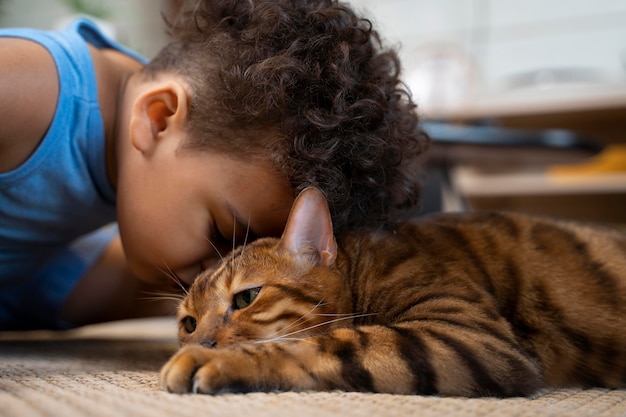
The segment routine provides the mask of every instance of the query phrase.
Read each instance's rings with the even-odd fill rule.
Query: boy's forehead
[[[268,163],[251,161],[247,163],[237,160],[229,165],[230,172],[224,172],[226,179],[222,196],[225,210],[234,217],[236,227],[246,228],[250,226],[255,226],[254,232],[259,235],[275,234],[277,228],[281,232],[294,200],[294,192],[292,187],[284,174],[279,172]]]

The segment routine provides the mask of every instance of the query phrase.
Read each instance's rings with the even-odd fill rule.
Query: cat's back
[[[404,224],[397,229],[396,233],[423,262],[435,265],[436,270],[469,277],[485,285],[498,296],[498,288],[507,288],[511,291],[550,289],[565,297],[569,294],[582,299],[584,304],[591,299],[600,300],[602,305],[609,302],[621,311],[626,321],[626,232],[615,227],[509,212],[476,212],[472,213],[448,213],[429,216]]]
[[[459,250],[469,256],[486,257],[496,257],[502,254],[519,258],[552,257],[556,264],[562,265],[566,260],[595,260],[603,264],[617,266],[626,264],[626,232],[613,227],[510,212],[477,212],[475,213],[446,213],[427,216],[405,224],[399,227],[398,231],[407,239],[440,247],[444,245],[450,249]],[[622,269],[621,274],[626,274]]]
[[[440,213],[422,217],[397,225],[394,229],[375,232],[358,232],[343,239],[341,245],[356,256],[362,253],[373,252],[396,262],[404,257],[423,260],[427,258],[441,265],[453,260],[457,263],[465,261],[469,264],[500,261],[515,264],[519,261],[537,261],[544,267],[551,265],[562,267],[571,262],[577,263],[584,261],[587,267],[602,265],[615,271],[616,275],[626,281],[626,230],[596,224],[577,222],[512,212],[469,212],[465,213]],[[532,262],[524,264],[531,267]]]
[[[589,385],[604,386],[620,386],[626,364],[626,234],[619,229],[505,212],[489,213],[441,214],[422,218],[400,225],[393,231],[356,235],[346,242],[364,270],[372,271],[358,285],[370,292],[362,303],[372,309],[384,310],[383,302],[394,312],[386,316],[395,318],[409,312],[416,317],[429,315],[435,298],[438,308],[444,308],[449,299],[450,309],[462,299],[507,320],[523,348],[540,359],[548,384],[566,384],[583,381]],[[463,320],[472,320],[469,311],[462,314]]]

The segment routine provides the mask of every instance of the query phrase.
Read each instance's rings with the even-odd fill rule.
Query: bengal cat
[[[470,396],[526,396],[545,386],[626,387],[626,236],[618,231],[514,214],[446,214],[401,225],[389,232],[357,232],[342,237],[336,245],[326,202],[320,192],[313,188],[303,191],[295,202],[282,239],[264,238],[236,250],[218,266],[200,275],[179,307],[179,337],[182,347],[161,370],[161,385],[170,392],[208,393],[283,390],[342,390]]]

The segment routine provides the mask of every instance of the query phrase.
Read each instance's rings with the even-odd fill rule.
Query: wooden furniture
[[[602,150],[609,151],[616,144],[626,144],[626,85],[613,85],[595,89],[583,88],[559,91],[538,90],[494,98],[485,98],[474,103],[452,109],[425,114],[424,118],[446,123],[457,128],[486,125],[504,132],[536,132],[525,145],[521,142],[514,146],[506,141],[506,133],[501,142],[496,137],[483,143],[439,140],[435,137],[431,161],[445,167],[449,188],[461,203],[453,205],[450,209],[515,210],[585,220],[626,224],[626,168],[626,161],[614,170],[601,172],[584,172],[556,175],[552,169],[555,165],[589,164],[603,157]],[[549,143],[542,147],[540,139],[550,132],[563,132],[565,140],[560,147]]]

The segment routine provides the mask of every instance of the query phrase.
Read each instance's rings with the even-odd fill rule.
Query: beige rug
[[[283,417],[330,416],[464,416],[498,417],[509,416],[562,416],[566,417],[589,416],[626,417],[626,390],[556,390],[544,392],[532,399],[472,399],[331,392],[327,393],[258,393],[241,395],[202,396],[169,394],[158,389],[157,381],[159,368],[176,349],[174,320],[168,318],[130,321],[88,327],[69,332],[0,333],[0,416],[56,416],[63,417],[114,416],[153,417],[168,416]]]

